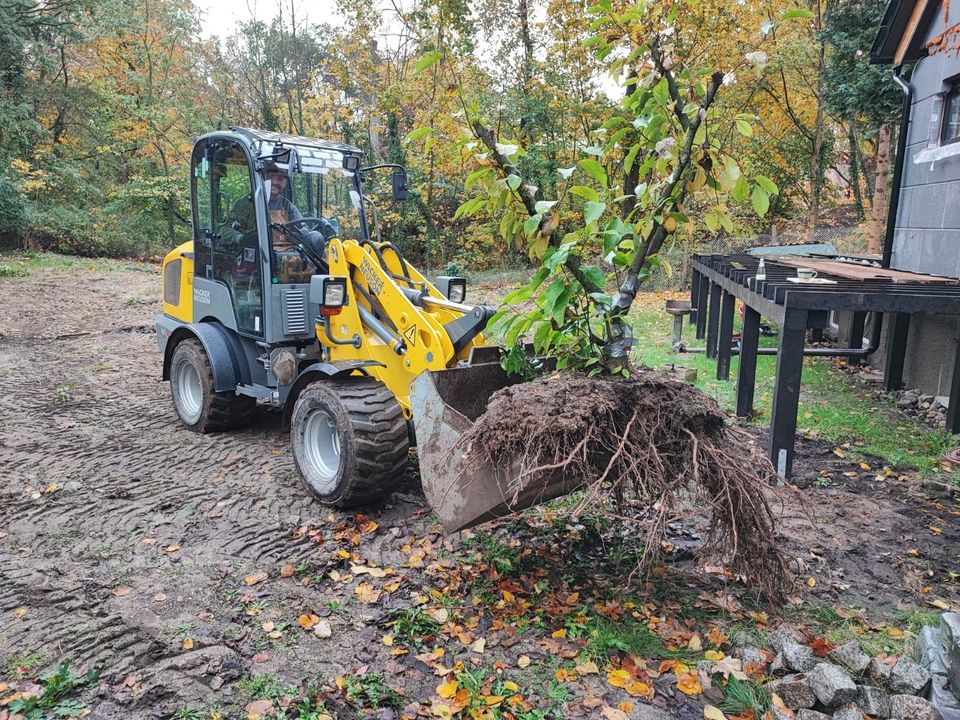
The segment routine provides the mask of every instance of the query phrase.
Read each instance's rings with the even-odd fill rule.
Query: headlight
[[[328,278],[324,284],[323,293],[323,305],[326,307],[342,307],[344,304],[346,288],[345,280],[342,278]]]
[[[466,295],[466,279],[462,277],[445,276],[441,276],[436,279],[437,289],[452,302],[457,303],[464,303]]]

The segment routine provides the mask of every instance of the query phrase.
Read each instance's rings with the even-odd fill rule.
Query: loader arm
[[[317,339],[329,352],[330,360],[370,360],[380,364],[368,369],[369,374],[384,383],[393,392],[407,419],[412,419],[410,388],[412,381],[424,371],[437,371],[455,367],[459,361],[468,359],[473,348],[484,344],[481,332],[494,309],[450,302],[388,243],[333,239],[327,248],[329,275],[346,278],[346,303],[338,313],[317,325]]]

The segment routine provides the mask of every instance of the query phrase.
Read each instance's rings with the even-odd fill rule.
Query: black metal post
[[[960,434],[960,339],[958,339],[954,363],[946,422],[946,429],[953,434]]]
[[[849,343],[849,347],[854,348],[861,348],[862,346],[867,313],[863,311],[854,312],[851,325]]]
[[[705,274],[701,274],[699,281],[698,299],[696,325],[696,340],[704,339],[708,312],[707,308],[709,296],[710,280]]]
[[[769,444],[769,457],[778,474],[788,480],[791,475],[795,441],[798,406],[800,391],[805,336],[807,327],[807,312],[803,310],[788,310],[785,315],[779,338]]]
[[[717,367],[716,376],[718,380],[728,380],[729,376],[733,327],[736,302],[735,296],[724,290],[722,294],[717,355]]]
[[[909,330],[910,315],[903,313],[895,313],[888,340],[884,380],[885,388],[889,391],[900,390],[903,385],[903,373]]]
[[[689,324],[696,326],[699,307],[699,298],[701,279],[701,273],[695,269],[692,271],[691,290],[690,296],[691,300],[691,311],[688,317]]]
[[[760,319],[760,313],[746,305],[744,314],[737,384],[737,395],[736,416],[741,417],[749,417],[753,411],[753,407]]]
[[[710,286],[709,299],[709,313],[707,321],[706,352],[706,357],[715,359],[717,350],[717,338],[719,326],[720,303],[722,290],[719,284],[712,283]]]

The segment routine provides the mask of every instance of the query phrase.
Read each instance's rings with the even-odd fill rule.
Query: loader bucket
[[[495,362],[445,370],[424,372],[411,384],[411,402],[415,427],[422,485],[427,500],[442,522],[447,534],[536,505],[564,494],[580,486],[581,482],[557,476],[517,496],[507,490],[518,469],[508,463],[502,465],[475,456],[465,457],[467,448],[461,439],[483,413],[492,394],[497,390],[522,382],[521,377],[509,375]]]

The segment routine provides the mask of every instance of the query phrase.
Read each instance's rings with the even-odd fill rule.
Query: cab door
[[[224,138],[210,138],[197,143],[192,156],[191,177],[195,258],[194,303],[194,318],[201,321],[205,316],[220,320],[225,326],[234,328],[241,334],[259,337],[264,335],[263,264],[258,237],[254,197],[254,175],[247,152],[239,142]]]

